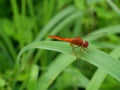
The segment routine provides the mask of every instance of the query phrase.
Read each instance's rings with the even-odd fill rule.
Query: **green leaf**
[[[120,33],[120,25],[114,25],[116,26],[112,26],[99,29],[89,34],[85,37],[84,38],[85,40],[92,41],[104,36],[106,36],[108,34]]]
[[[75,56],[71,55],[71,52],[72,50],[68,44],[69,43],[59,42],[46,41],[42,41],[38,42],[35,42],[28,45],[22,49],[18,56],[18,59],[16,64],[20,65],[19,64],[20,56],[27,50],[34,48],[45,49],[49,50],[58,51],[66,54],[58,58],[59,59],[53,62],[52,63],[49,67],[48,71],[42,76],[40,76],[44,78],[39,79],[39,83],[37,87],[41,87],[39,86],[44,85],[42,89],[43,90],[47,89],[49,86],[55,79],[60,73],[61,72],[75,60]],[[107,73],[118,80],[119,82],[120,80],[120,61],[112,57],[108,54],[99,50],[97,50],[93,48],[89,48],[89,50],[84,51],[83,50],[82,55],[76,51],[77,54],[81,59],[94,65]],[[51,77],[52,75],[52,79]],[[48,83],[46,83],[47,81]],[[47,76],[48,75],[50,76]],[[49,79],[49,82],[48,81]],[[43,89],[44,88],[46,89]]]
[[[47,89],[53,82],[63,70],[73,62],[75,61],[75,57],[69,55],[63,54],[61,55],[59,55],[56,60],[52,62],[48,68],[48,71],[47,69],[46,73],[43,74],[40,78],[38,82],[36,90],[47,90]]]
[[[64,88],[71,87],[85,87],[83,88],[87,87],[88,83],[89,83],[89,79],[84,75],[82,74],[78,68],[74,67],[70,67],[72,66],[69,67],[66,69],[64,71],[59,77],[56,81],[56,84],[55,85],[57,90],[63,90]],[[64,85],[63,83],[64,81]]]
[[[119,71],[120,67],[120,61],[119,60],[114,58],[108,54],[99,50],[98,50],[91,48],[93,50],[91,50],[84,54],[86,55],[82,57],[84,60],[98,67],[104,71],[109,74],[113,77],[117,79],[119,82],[120,80],[120,69]]]
[[[34,64],[35,65],[32,65],[30,76],[30,78],[28,84],[28,90],[33,90],[37,87],[35,87],[37,83],[37,80],[39,71],[39,67],[38,66]]]
[[[92,79],[87,87],[87,90],[99,90],[99,88],[107,75],[107,73],[100,69],[98,69],[95,73]],[[119,53],[120,49],[120,46],[116,48],[112,51],[111,56],[115,57],[116,58],[120,57],[120,51]],[[95,87],[94,88],[94,86],[95,86]]]
[[[106,0],[106,1],[116,13],[120,16],[120,12],[119,7],[116,6],[116,4],[114,4],[112,0]]]

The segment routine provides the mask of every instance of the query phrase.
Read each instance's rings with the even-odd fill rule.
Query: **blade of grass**
[[[68,83],[72,83],[70,84],[74,86],[82,87],[86,88],[89,83],[89,79],[80,71],[81,70],[75,67],[70,66],[69,68],[68,66],[68,68],[64,70],[63,74],[67,74],[65,73],[72,75],[73,77],[72,79],[71,77],[72,81]],[[74,78],[74,81],[73,79]],[[73,85],[73,83],[74,83],[74,84]]]
[[[54,8],[56,7],[55,4],[56,3],[55,0],[51,0],[51,2],[49,4],[49,13],[46,13],[50,15],[48,15],[50,20],[50,17],[51,19],[53,12],[54,14]]]
[[[37,82],[38,75],[39,71],[39,67],[38,66],[34,64],[35,65],[32,65],[30,76],[29,81],[27,85],[28,85],[27,88],[28,86],[28,90],[35,90]]]
[[[82,29],[82,18],[84,17],[79,17],[77,21],[76,20],[73,32],[73,35],[74,37],[79,36],[81,35]]]
[[[102,83],[107,75],[107,73],[100,69],[98,69],[95,73],[92,79],[86,89],[87,90],[99,90],[100,87]],[[120,51],[119,53],[120,49],[120,46],[116,48],[112,51],[111,56],[116,57],[114,58],[119,58],[120,56]]]
[[[0,72],[3,71],[10,69],[12,69],[14,64],[13,59],[13,57],[12,59],[10,55],[9,55],[8,51],[3,43],[0,42],[0,52],[1,50],[0,55],[0,60],[1,58],[0,63]],[[1,52],[2,52],[2,53],[1,54]],[[6,62],[7,62],[7,63],[6,64]],[[4,67],[5,67],[5,68],[4,69]]]
[[[104,71],[109,74],[113,77],[117,79],[119,82],[120,80],[120,73],[119,68],[120,70],[120,64],[119,66],[120,62],[119,60],[112,57],[106,53],[102,52],[102,51],[91,48],[93,49],[87,52],[90,52],[85,55],[87,57],[83,57],[84,60],[98,67]]]
[[[114,4],[112,0],[106,0],[106,1],[116,13],[120,16],[120,9]]]
[[[60,54],[58,58],[57,56],[57,59],[51,63],[49,67],[48,68],[47,72],[45,73],[39,78],[38,83],[35,90],[47,90],[48,88],[58,76],[63,70],[73,62],[75,61],[75,57],[68,55],[62,54],[61,56]]]
[[[22,0],[21,8],[21,12],[22,18],[24,18],[26,14],[26,0]]]
[[[31,0],[27,0],[27,2],[29,9],[30,14],[34,21],[35,17],[34,8],[33,1]]]
[[[100,48],[106,48],[113,49],[117,47],[117,45],[113,44],[112,43],[103,41],[101,42],[97,41],[99,42],[96,41],[94,44],[95,47]]]
[[[79,11],[74,12],[73,14],[69,15],[70,16],[65,19],[59,24],[51,31],[50,35],[54,35],[57,34],[61,29],[62,31],[62,27],[63,28],[76,19],[77,19],[83,15],[83,13]]]
[[[105,79],[107,73],[100,69],[98,69],[95,73],[93,77],[92,76],[92,80],[91,80],[86,88],[86,90],[99,90],[100,85],[102,84],[104,79]]]
[[[84,38],[85,40],[92,41],[104,36],[108,34],[111,34],[120,33],[120,25],[114,25],[116,26],[112,26],[99,29],[91,33],[85,37]],[[89,37],[88,38],[88,36],[89,36]]]
[[[27,72],[28,76],[27,77],[29,76],[29,78],[25,79],[21,85],[17,90],[22,90],[26,89],[27,86],[27,90],[35,90],[38,76],[39,72],[39,66],[35,64],[33,64],[31,68],[31,71],[29,71],[29,75]]]
[[[23,53],[28,50],[33,48],[37,48],[51,50],[56,51],[57,50],[58,52],[67,53],[65,54],[71,53],[72,49],[70,47],[68,43],[59,42],[56,43],[59,44],[57,47],[56,45],[54,49],[54,44],[55,46],[56,42],[52,42],[51,44],[51,41],[40,41],[42,42],[38,41],[40,42],[35,42],[31,44],[28,45],[21,50],[17,58],[17,61],[15,67],[16,68],[17,68],[19,64],[20,57],[22,54]],[[62,43],[62,44],[61,45],[61,43]],[[69,47],[68,48],[68,46],[69,46]],[[17,67],[16,67],[16,66],[17,66]]]
[[[44,0],[43,3],[44,4],[43,7],[43,12],[45,16],[42,18],[44,18],[43,23],[46,24],[48,20],[48,16],[49,17],[47,13],[49,12],[48,6],[49,8],[49,2],[46,0]]]
[[[15,26],[17,29],[18,33],[18,37],[20,41],[19,40],[20,46],[21,47],[23,47],[23,39],[24,41],[23,37],[23,33],[20,25],[22,25],[20,23],[20,19],[19,10],[17,5],[17,1],[15,0],[10,0],[10,2],[12,7],[14,18],[13,16]]]
[[[32,0],[27,0],[27,2],[30,14],[32,21],[33,19],[34,25],[34,30],[32,30],[36,32],[34,33],[37,33],[38,27],[37,26],[37,22],[35,14],[34,5],[32,4],[34,4]]]
[[[13,46],[11,41],[8,37],[3,30],[0,30],[0,35],[3,39],[8,48],[9,51],[13,59],[14,60],[15,60],[17,55],[16,56],[16,52]]]
[[[87,62],[88,62],[96,66],[102,70],[109,74],[113,77],[117,79],[119,82],[120,80],[120,70],[119,72],[120,68],[120,61],[112,57],[106,53],[103,52],[99,50],[93,49],[95,48],[89,48],[91,49],[86,52],[84,52],[84,54],[82,56],[78,54],[81,59],[86,61]],[[18,56],[17,62],[16,65],[17,67],[19,64],[19,62],[21,54],[25,52],[25,51],[33,48],[37,48],[50,50],[57,51],[68,54],[71,56],[70,54],[72,50],[71,50],[70,46],[67,45],[69,44],[62,42],[54,42],[46,41],[42,41],[40,42],[35,42],[31,44],[28,45],[22,49]]]

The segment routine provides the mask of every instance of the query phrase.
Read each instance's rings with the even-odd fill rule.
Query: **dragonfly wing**
[[[91,41],[95,40],[108,34],[105,32],[97,33],[93,32],[95,33],[91,33],[87,35],[84,37],[83,38],[84,40]]]

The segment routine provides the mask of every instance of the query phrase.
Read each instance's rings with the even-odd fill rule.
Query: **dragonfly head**
[[[84,41],[83,43],[83,47],[87,48],[89,45],[88,41]]]

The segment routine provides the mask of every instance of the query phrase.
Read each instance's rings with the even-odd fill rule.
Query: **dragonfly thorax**
[[[71,42],[71,43],[75,45],[82,46],[83,44],[83,40],[79,37],[75,37],[77,38],[73,38]]]

